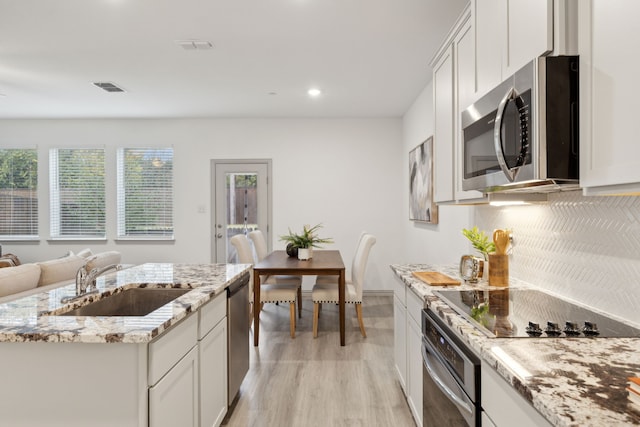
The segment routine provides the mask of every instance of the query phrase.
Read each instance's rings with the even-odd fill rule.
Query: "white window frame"
[[[133,148],[123,147],[117,149],[117,240],[174,240],[175,226],[174,220],[175,216],[173,163],[174,155],[173,147],[137,147]],[[169,164],[171,165],[170,187],[164,197],[147,190],[137,194],[143,194],[153,202],[149,205],[156,206],[161,206],[160,212],[162,218],[170,223],[170,232],[162,233],[147,233],[139,232],[133,233],[128,230],[126,214],[127,204],[130,203],[126,188],[128,183],[127,180],[125,164],[127,152],[139,152],[151,162],[158,162],[157,167],[164,167]],[[149,211],[148,205],[145,212]],[[167,195],[169,202],[167,205]]]

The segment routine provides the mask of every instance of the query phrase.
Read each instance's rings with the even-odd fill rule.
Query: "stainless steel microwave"
[[[579,176],[578,99],[578,56],[537,57],[461,113],[462,133],[462,189],[467,190],[479,190],[486,193],[497,191],[548,191],[561,190],[563,186],[577,187]]]

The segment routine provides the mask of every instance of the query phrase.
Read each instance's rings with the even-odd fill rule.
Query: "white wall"
[[[406,221],[403,178],[400,172],[401,159],[407,160],[402,147],[402,124],[400,119],[203,119],[131,120],[0,120],[0,147],[39,147],[40,242],[33,244],[2,242],[4,252],[15,253],[24,263],[63,255],[68,249],[119,250],[127,263],[158,262],[211,262],[211,190],[210,159],[248,159],[268,158],[273,160],[273,217],[274,237],[286,233],[288,227],[299,229],[304,224],[324,223],[322,236],[334,238],[335,244],[329,247],[340,249],[349,271],[360,231],[365,230],[377,236],[377,243],[371,253],[367,276],[367,290],[391,289],[392,274],[388,264],[403,261],[404,239],[400,225]],[[115,149],[124,146],[170,146],[174,146],[175,214],[175,243],[115,243]],[[54,147],[105,147],[107,162],[107,242],[49,242],[48,203],[48,149]],[[274,249],[285,247],[276,237],[273,242]],[[198,213],[198,206],[206,206],[206,213]]]
[[[419,95],[403,118],[403,157],[399,168],[402,172],[402,195],[403,199],[402,226],[405,250],[400,254],[405,258],[398,260],[398,263],[421,263],[450,264],[459,262],[460,256],[466,253],[471,253],[467,239],[461,234],[461,229],[470,227],[471,222],[472,208],[465,206],[439,205],[439,224],[431,224],[409,221],[409,202],[408,185],[409,181],[408,152],[433,135],[433,86],[430,82]],[[437,158],[435,166],[437,168]]]

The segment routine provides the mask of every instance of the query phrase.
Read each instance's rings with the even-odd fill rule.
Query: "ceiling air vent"
[[[110,82],[94,82],[93,84],[98,87],[106,91],[112,93],[119,92],[123,92],[125,91],[121,88]]]
[[[213,49],[213,45],[211,42],[202,40],[177,40],[174,42],[185,50],[208,50]]]

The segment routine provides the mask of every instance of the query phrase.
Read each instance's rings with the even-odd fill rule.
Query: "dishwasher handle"
[[[227,288],[227,297],[230,298],[239,292],[243,290],[244,287],[248,286],[249,282],[248,277],[246,278],[242,278],[234,282],[230,285]]]
[[[424,365],[429,375],[441,391],[457,406],[470,414],[473,414],[473,408],[469,403],[464,401],[451,390],[437,374],[430,360],[431,357],[436,358],[435,363],[442,363],[437,360],[437,356],[431,354],[429,351],[427,342],[423,340],[422,353]]]

